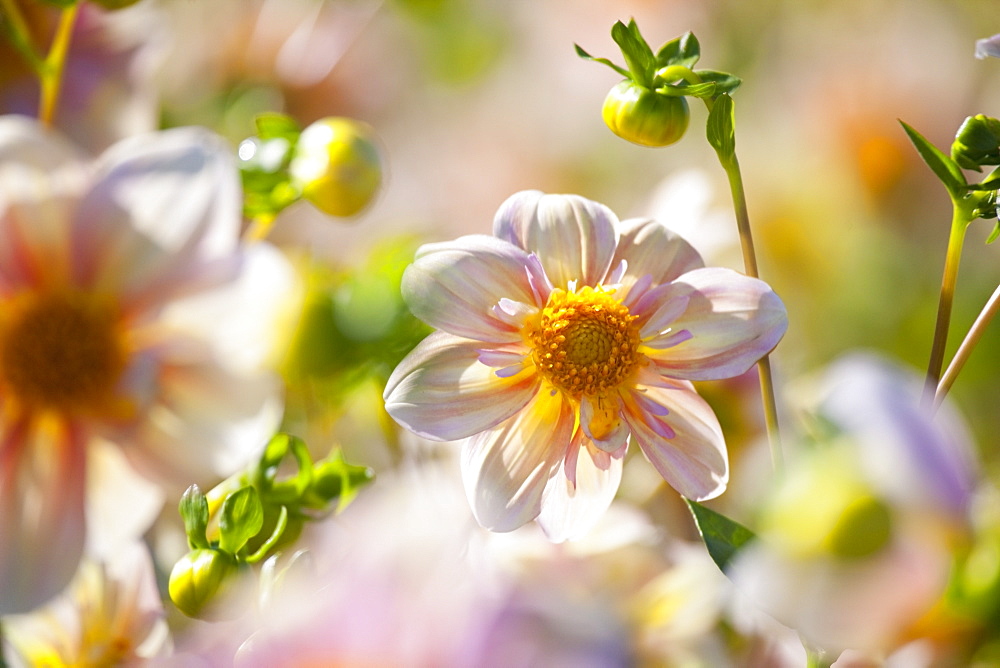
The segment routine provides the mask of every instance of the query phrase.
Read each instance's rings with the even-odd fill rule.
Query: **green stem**
[[[3,635],[2,619],[0,619],[0,668],[8,668],[8,664],[5,658],[4,633]]]
[[[729,180],[736,217],[746,274],[754,278],[759,278],[759,273],[751,230],[742,177],[737,157],[734,152],[727,160],[720,156],[720,160]],[[758,363],[758,371],[765,423],[770,447],[772,461],[775,471],[779,472],[783,470],[783,455],[773,380],[769,357],[765,355]]]
[[[959,266],[966,229],[971,219],[970,214],[956,201],[953,205],[953,215],[943,275],[933,341],[926,379],[927,396],[932,397],[941,375]]]
[[[51,45],[40,72],[41,96],[39,111],[39,118],[44,125],[51,125],[59,98],[65,64],[74,25],[79,9],[79,2],[63,10]]]
[[[830,668],[832,662],[826,659],[825,654],[822,650],[817,650],[806,646],[806,668]]]
[[[933,406],[934,410],[941,404],[970,355],[972,351],[981,338],[986,328],[1000,309],[1000,284],[996,289],[969,330],[940,380],[935,391]]]
[[[40,76],[44,67],[43,62],[33,45],[32,37],[26,21],[15,0],[0,0],[0,16],[4,30],[13,45],[21,54],[35,73]]]

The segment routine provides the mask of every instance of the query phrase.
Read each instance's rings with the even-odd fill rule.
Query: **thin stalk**
[[[58,102],[66,60],[73,29],[79,9],[79,2],[63,10],[51,45],[40,72],[41,95],[39,111],[39,120],[46,125],[51,125]]]
[[[933,341],[926,379],[927,396],[932,396],[940,379],[943,363],[957,278],[966,229],[970,220],[969,214],[956,203],[953,207],[953,215],[943,275]]]
[[[275,215],[271,214],[266,214],[253,217],[244,233],[243,238],[245,242],[252,243],[264,240],[269,234],[273,227],[275,220]]]
[[[729,160],[722,160],[722,164],[728,176],[738,228],[746,274],[754,278],[759,278],[759,273],[752,236],[742,177],[737,158],[734,153]],[[775,471],[779,472],[783,470],[783,456],[772,372],[768,355],[758,361],[758,371],[765,423],[769,442],[772,461]]]
[[[941,404],[972,352],[984,333],[987,327],[1000,309],[1000,286],[998,286],[970,328],[936,387],[933,404],[934,410]]]
[[[0,18],[13,46],[20,52],[31,68],[37,75],[41,76],[41,72],[44,66],[42,60],[34,46],[30,30],[22,13],[14,0],[0,0]]]
[[[0,618],[0,668],[8,668],[8,664],[5,658],[5,648],[3,640],[4,636],[3,635],[2,618]]]

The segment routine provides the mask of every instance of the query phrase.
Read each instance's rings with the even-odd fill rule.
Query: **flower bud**
[[[659,94],[626,78],[610,90],[604,102],[601,114],[607,126],[618,136],[636,144],[651,147],[663,147],[674,143],[682,137],[688,126],[690,117],[688,103],[684,97]]]
[[[209,549],[197,549],[188,553],[176,563],[171,572],[168,585],[169,596],[174,603],[185,615],[196,618],[204,618],[207,606],[220,591],[227,579],[234,575],[237,569],[236,561],[228,554],[219,550]]]
[[[299,138],[289,170],[292,183],[301,190],[302,196],[323,212],[334,216],[347,217],[358,213],[371,202],[381,182],[381,163],[374,132],[367,124],[347,118],[329,117],[315,122],[306,128]]]

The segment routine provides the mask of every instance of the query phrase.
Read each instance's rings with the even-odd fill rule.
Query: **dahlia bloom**
[[[263,244],[246,249],[239,244],[241,195],[237,171],[228,147],[210,133],[195,129],[180,129],[129,138],[111,147],[96,161],[85,160],[63,139],[26,117],[0,117],[0,369],[0,615],[28,611],[62,590],[75,572],[88,537],[88,517],[95,508],[116,511],[115,517],[101,517],[104,525],[141,532],[133,514],[152,520],[147,503],[123,490],[122,479],[97,475],[114,468],[98,465],[99,454],[117,447],[134,468],[157,484],[180,489],[193,482],[214,480],[241,467],[275,430],[281,411],[280,383],[264,366],[275,312],[291,274],[280,254]]]
[[[728,481],[727,450],[717,418],[689,381],[725,378],[742,374],[778,343],[788,325],[784,304],[765,283],[727,269],[705,268],[696,250],[666,227],[652,220],[619,221],[607,207],[574,195],[548,195],[528,190],[510,197],[499,209],[494,222],[494,236],[474,235],[422,247],[403,277],[403,295],[415,315],[437,329],[408,355],[390,377],[384,395],[387,411],[400,424],[419,435],[436,440],[463,440],[462,467],[467,493],[477,520],[492,531],[510,531],[536,518],[551,539],[558,541],[581,536],[610,504],[619,484],[629,436],[668,483],[686,497],[702,500],[722,494]]]

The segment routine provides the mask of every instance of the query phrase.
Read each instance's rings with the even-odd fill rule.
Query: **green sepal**
[[[951,147],[951,157],[962,168],[980,172],[983,165],[1000,165],[1000,120],[980,114],[966,118],[957,132]]]
[[[755,534],[743,525],[697,502],[685,498],[694,518],[696,525],[710,555],[719,568],[724,572],[735,555],[751,541],[755,538]]]
[[[279,138],[288,140],[293,146],[301,133],[300,125],[291,116],[276,112],[266,112],[256,116],[254,120],[257,131],[257,135],[261,140],[275,139]]]
[[[953,160],[938,149],[918,132],[903,121],[899,121],[917,150],[921,157],[945,186],[953,200],[960,199],[962,190],[966,187],[967,183],[959,165]]]
[[[206,532],[210,516],[208,503],[205,496],[197,485],[193,483],[183,494],[179,504],[179,511],[183,520],[190,549],[202,549],[210,547]]]
[[[220,532],[219,548],[224,551],[235,555],[245,546],[247,542],[261,530],[263,523],[263,509],[257,492],[251,485],[240,489],[227,497],[223,503],[219,520]]]
[[[700,59],[700,45],[693,33],[688,32],[683,35],[667,42],[660,47],[655,56],[657,66],[661,68],[670,65],[678,65],[690,68]]]
[[[325,509],[335,498],[337,501],[337,511],[342,511],[356,496],[362,487],[374,480],[374,473],[370,467],[350,464],[345,461],[340,450],[336,450],[331,455],[315,464],[314,482],[305,501],[311,506],[318,509]]]
[[[578,56],[584,59],[600,63],[608,66],[624,77],[628,78],[632,78],[631,73],[626,69],[615,64],[607,58],[601,58],[592,56],[577,44],[574,44],[575,49]]]
[[[1000,236],[1000,219],[995,223],[994,228],[987,239],[985,243],[987,244],[991,244],[997,240]]]
[[[707,139],[711,146],[715,149],[721,160],[730,159],[735,153],[735,131],[734,108],[732,98],[724,92],[714,102],[707,121]]]
[[[723,93],[731,93],[739,87],[742,83],[742,79],[729,73],[712,70],[697,70],[693,72],[704,82],[710,82],[715,84],[716,90],[715,94],[720,95]]]
[[[271,549],[277,545],[283,536],[288,525],[288,508],[285,506],[281,506],[274,530],[265,542],[251,555],[247,557],[246,562],[252,564],[257,563],[263,559]]]
[[[613,39],[620,48],[628,66],[632,78],[635,82],[649,88],[653,85],[653,74],[657,68],[655,56],[645,39],[641,35],[633,18],[627,25],[618,20],[613,27],[611,33]]]
[[[306,444],[300,438],[284,433],[278,433],[269,441],[253,474],[252,481],[263,497],[263,501],[270,504],[293,504],[308,490],[313,478],[313,463]],[[280,466],[289,453],[297,463],[297,470],[294,476],[279,480],[277,476]]]
[[[711,98],[715,96],[717,88],[714,82],[691,84],[674,84],[662,86],[656,89],[655,92],[663,95],[672,96],[688,96],[700,98]]]

